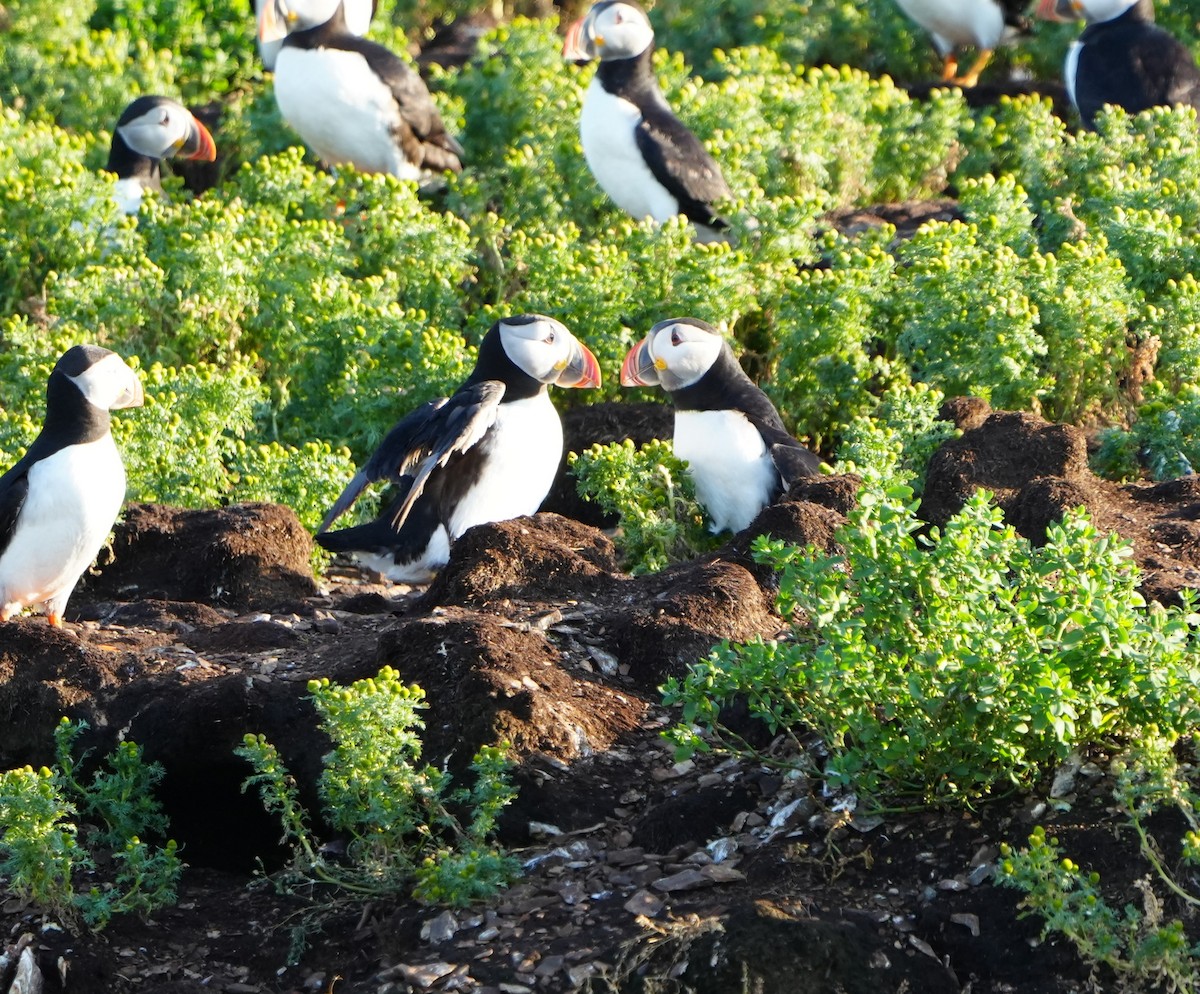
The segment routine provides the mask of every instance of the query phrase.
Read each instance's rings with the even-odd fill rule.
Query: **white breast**
[[[1077,40],[1070,45],[1065,61],[1064,70],[1064,83],[1070,100],[1073,106],[1078,110],[1077,89],[1077,78],[1079,62],[1083,47],[1083,43]]]
[[[59,613],[83,571],[92,563],[108,535],[125,497],[125,474],[120,457],[110,434],[94,442],[67,447],[32,466],[29,472],[29,491],[10,544],[0,558],[0,611],[44,603]]]
[[[713,532],[728,529],[735,532],[746,528],[767,503],[777,484],[778,475],[760,433],[741,413],[734,411],[675,411],[673,450],[675,455],[688,463],[698,499],[711,517]]]
[[[638,220],[649,217],[660,223],[679,213],[679,203],[653,175],[637,145],[635,130],[642,118],[641,112],[630,102],[607,92],[594,77],[585,95],[580,121],[580,136],[585,158],[598,184],[617,205]]]
[[[936,41],[944,54],[958,45],[972,45],[992,50],[999,44],[1005,29],[1003,12],[996,0],[897,0],[900,7],[917,23],[938,37]]]
[[[420,169],[406,159],[395,141],[394,130],[402,125],[399,109],[389,88],[371,70],[365,59],[356,53],[324,48],[306,49],[284,46],[277,56],[275,67],[275,96],[282,116],[326,165],[352,164],[361,171],[393,174],[401,179],[420,180]]]
[[[486,442],[489,455],[479,483],[466,494],[450,515],[450,537],[457,538],[467,529],[479,523],[503,520],[536,512],[552,485],[562,457],[563,437],[561,422],[547,394],[543,392],[532,398],[500,405],[495,423],[489,432]]]

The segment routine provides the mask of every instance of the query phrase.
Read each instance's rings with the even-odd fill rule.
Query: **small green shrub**
[[[706,515],[696,500],[695,491],[684,462],[674,456],[670,442],[655,440],[636,449],[631,439],[618,443],[594,445],[583,453],[569,453],[568,460],[580,495],[599,504],[606,512],[617,515],[619,528],[616,541],[627,569],[634,574],[655,572],[673,563],[693,558],[700,552],[712,547],[715,541],[706,528]]]
[[[104,928],[115,914],[146,914],[175,902],[177,883],[183,868],[172,840],[159,849],[141,841],[139,834],[165,834],[168,825],[152,792],[164,773],[158,764],[145,764],[139,745],[125,741],[106,759],[106,767],[95,771],[89,784],[79,779],[79,766],[87,756],[73,757],[76,740],[88,725],[63,718],[55,733],[57,764],[55,770],[24,768],[0,773],[0,871],[16,894],[43,907],[49,913],[69,919],[79,915],[92,930]],[[109,852],[115,869],[111,880],[80,892],[79,876],[97,874],[96,852]]]
[[[1114,427],[1103,430],[1099,436],[1100,444],[1090,460],[1093,469],[1102,476],[1122,480],[1138,478],[1146,471],[1157,481],[1169,480],[1194,473],[1200,464],[1200,388],[1191,385],[1173,396],[1160,389],[1152,391],[1152,398],[1138,409],[1136,420],[1129,430]]]
[[[721,645],[682,680],[668,681],[665,701],[682,706],[682,722],[669,732],[682,754],[713,748],[699,730],[713,730],[718,747],[738,744],[720,724],[719,709],[737,697],[774,733],[813,728],[832,752],[824,772],[830,783],[877,797],[886,793],[915,794],[933,801],[970,801],[1011,785],[1024,785],[1074,749],[1157,725],[1166,734],[1180,734],[1200,720],[1200,696],[1193,667],[1200,642],[1200,618],[1188,600],[1182,610],[1146,603],[1137,591],[1138,577],[1126,543],[1099,535],[1084,515],[1076,512],[1049,529],[1046,545],[1036,549],[1005,525],[985,492],[978,493],[942,528],[923,538],[909,487],[892,487],[883,492],[864,490],[847,526],[836,534],[844,552],[835,556],[758,539],[755,554],[781,571],[777,604],[782,614],[797,619],[789,641]]]
[[[293,956],[299,956],[308,934],[346,902],[411,893],[421,900],[458,906],[495,894],[517,877],[517,862],[487,842],[495,827],[496,815],[516,795],[506,779],[510,765],[499,748],[483,747],[472,760],[475,786],[450,790],[448,774],[420,762],[423,695],[421,688],[405,686],[391,667],[384,667],[377,676],[341,688],[322,678],[308,684],[323,729],[334,742],[318,784],[325,820],[347,838],[345,859],[333,859],[313,835],[295,783],[274,746],[261,735],[248,734],[235,752],[256,771],[243,783],[243,791],[256,786],[268,811],[278,816],[294,853],[291,865],[273,876],[277,886],[290,893],[309,893],[313,904],[293,933]],[[453,812],[466,809],[472,819],[464,825]]]

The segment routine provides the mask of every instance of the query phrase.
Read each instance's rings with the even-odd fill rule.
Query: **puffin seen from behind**
[[[1031,0],[897,0],[899,7],[914,21],[930,33],[935,47],[943,61],[942,81],[968,87],[976,86],[981,73],[1000,44],[1030,30],[1024,12]],[[977,58],[965,74],[958,75],[957,50],[967,44],[978,49]]]
[[[78,345],[65,352],[52,370],[47,383],[46,414],[42,430],[24,456],[0,478],[0,622],[6,622],[24,608],[42,604],[51,626],[60,627],[66,603],[83,571],[92,563],[107,537],[126,495],[124,466],[110,432],[110,410],[140,406],[145,398],[137,374],[114,352],[92,345]]]
[[[1041,0],[1036,13],[1043,19],[1061,21],[1085,20],[1088,25],[1069,50],[1064,67],[1064,83],[1072,102],[1087,128],[1094,128],[1095,117],[1106,104],[1119,106],[1131,115],[1156,106],[1187,105],[1200,109],[1200,71],[1187,47],[1154,22],[1153,0]]]
[[[712,532],[746,529],[763,508],[777,499],[798,478],[818,474],[821,460],[787,432],[775,406],[741,369],[727,341],[710,324],[692,317],[662,320],[628,352],[622,364],[621,384],[626,387],[659,385],[669,394],[675,408],[673,446],[675,456],[687,462],[698,499],[710,515]]]
[[[660,223],[677,214],[684,214],[693,224],[700,241],[725,239],[729,223],[715,212],[714,203],[732,196],[720,169],[696,136],[677,118],[661,93],[652,68],[654,32],[646,13],[633,0],[601,0],[568,29],[563,51],[564,57],[575,62],[601,60],[585,95],[580,118],[580,137],[586,161],[600,187],[621,208],[638,220],[648,217]]]
[[[352,34],[365,37],[377,10],[377,0],[343,0],[346,29]],[[264,68],[269,71],[274,71],[276,57],[284,39],[280,37],[269,41],[259,40],[259,52]],[[260,20],[264,4],[272,0],[254,0],[254,7],[256,23]]]
[[[342,0],[269,0],[260,13],[260,41],[284,39],[275,61],[274,90],[281,115],[326,166],[350,164],[363,172],[387,173],[402,179],[426,182],[445,171],[461,172],[463,149],[446,131],[432,96],[417,71],[386,47],[355,35],[348,29]]]
[[[474,371],[451,397],[430,401],[401,419],[336,501],[321,525],[315,541],[330,552],[347,552],[395,581],[425,584],[448,559],[450,544],[471,526],[535,513],[551,488],[562,457],[563,435],[560,418],[549,398],[547,385],[584,388],[600,386],[601,376],[596,357],[556,319],[530,313],[497,321],[482,339]],[[385,479],[398,486],[398,497],[375,521],[333,532],[326,531],[368,485]]]
[[[217,157],[215,143],[209,131],[190,111],[174,100],[160,96],[142,96],[131,102],[122,113],[115,126],[106,170],[118,176],[114,195],[122,214],[133,214],[139,210],[146,188],[161,191],[161,159],[174,156],[211,162]]]

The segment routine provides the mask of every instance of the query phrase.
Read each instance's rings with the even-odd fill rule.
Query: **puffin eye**
[[[681,345],[683,340],[681,335],[677,328],[672,330],[671,337],[671,342],[672,346],[677,346]]]

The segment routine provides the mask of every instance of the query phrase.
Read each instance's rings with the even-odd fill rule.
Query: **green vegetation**
[[[310,817],[299,800],[297,786],[275,747],[262,736],[249,734],[235,752],[255,769],[242,788],[257,787],[267,810],[278,816],[293,853],[291,864],[271,877],[277,887],[289,893],[309,895],[311,905],[293,930],[292,957],[299,957],[309,934],[348,902],[410,894],[424,902],[462,906],[494,894],[517,877],[518,863],[488,842],[500,810],[516,796],[507,779],[509,765],[501,748],[482,747],[471,762],[475,785],[451,790],[448,773],[420,763],[423,693],[419,687],[403,685],[395,671],[385,666],[376,677],[338,688],[325,679],[310,681],[309,689],[323,729],[333,742],[318,785],[323,817],[344,844],[344,853],[321,845],[309,827]]]
[[[605,512],[618,516],[616,541],[627,569],[635,574],[657,571],[674,562],[684,561],[714,546],[714,537],[707,531],[705,510],[696,501],[694,488],[684,462],[674,457],[670,442],[654,441],[635,449],[633,442],[627,439],[620,443],[593,446],[581,454],[570,453],[569,463],[576,478],[580,495],[599,504]]]
[[[837,538],[845,552],[835,556],[759,538],[755,555],[780,570],[779,611],[797,619],[789,641],[719,646],[684,679],[667,682],[666,701],[682,706],[682,722],[669,732],[683,755],[719,746],[741,751],[740,740],[721,724],[720,707],[738,697],[776,734],[805,728],[817,731],[832,752],[823,772],[829,782],[878,800],[885,795],[908,794],[930,801],[970,802],[1011,786],[1029,786],[1049,765],[1088,745],[1136,735],[1151,724],[1173,738],[1186,733],[1200,720],[1200,694],[1195,677],[1200,621],[1190,601],[1181,609],[1148,605],[1137,592],[1138,576],[1126,544],[1099,534],[1081,512],[1050,528],[1046,545],[1036,549],[1005,525],[986,492],[977,495],[941,529],[922,537],[910,487],[868,488]]]
[[[176,886],[184,865],[178,858],[173,840],[158,849],[141,840],[141,834],[165,835],[168,825],[152,792],[164,773],[158,763],[145,764],[139,745],[122,741],[88,783],[80,780],[80,765],[87,756],[73,757],[75,742],[88,725],[63,718],[55,733],[57,762],[54,770],[27,767],[0,773],[0,874],[18,897],[31,901],[50,914],[69,921],[81,918],[90,929],[103,929],[116,914],[146,914],[175,901]],[[112,868],[101,874],[99,854],[104,853]],[[83,876],[98,881],[84,886]]]

